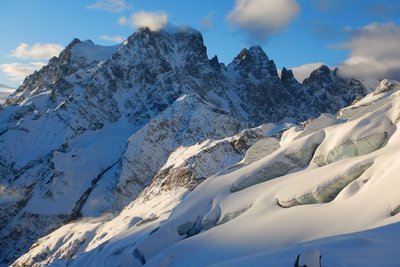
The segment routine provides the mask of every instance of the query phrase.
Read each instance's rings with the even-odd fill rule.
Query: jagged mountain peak
[[[336,74],[337,70],[338,69],[331,70],[328,66],[324,65],[321,65],[320,67],[310,73],[309,77],[304,80],[303,82],[304,84],[308,84],[313,81],[331,81],[335,78],[338,78]]]
[[[263,49],[259,46],[253,46],[251,47],[242,49],[238,55],[234,58],[233,62],[237,64],[237,65],[256,64],[261,64],[264,62],[268,62],[269,60],[268,56],[266,54]]]
[[[157,58],[169,61],[162,65],[170,65],[169,62],[176,66],[178,65],[183,66],[200,62],[208,61],[207,52],[201,33],[196,30],[189,28],[177,28],[169,27],[169,28],[156,31],[152,31],[148,28],[141,28],[136,31],[124,42],[124,46],[118,51],[116,58],[124,58],[128,55],[132,56],[140,61],[144,58],[147,57]],[[143,53],[143,57],[139,55]]]
[[[23,83],[5,102],[8,105],[14,105],[20,103],[30,97],[44,92],[53,91],[65,91],[65,89],[73,87],[73,81],[79,81],[80,86],[83,86],[92,80],[86,77],[95,72],[102,63],[111,58],[116,51],[123,45],[119,44],[112,46],[95,45],[91,40],[82,41],[75,37],[60,53],[59,55],[50,59],[48,64],[32,74],[26,77]]]
[[[88,57],[92,54],[97,54],[97,57],[92,59],[97,61],[104,60],[110,57],[110,53],[115,52],[114,48],[121,45],[111,46],[102,46],[94,44],[94,42],[88,39],[83,41],[75,37],[61,52],[59,56],[50,60],[57,61],[61,64],[71,64],[73,59],[79,57]],[[107,53],[104,53],[107,49],[111,50]],[[102,51],[96,51],[100,49]]]
[[[375,95],[381,94],[386,92],[395,90],[396,89],[400,89],[400,83],[396,81],[385,79],[383,80],[382,80],[373,92],[374,96]]]
[[[261,46],[257,45],[249,47],[248,51],[250,55],[254,58],[259,59],[264,59],[269,60],[268,56],[267,55],[264,50],[263,50]]]
[[[365,94],[361,87],[352,85],[343,81],[322,79],[333,72],[320,67],[312,76],[315,82],[303,86],[298,83],[290,70],[283,69],[281,79],[274,64],[259,45],[245,49],[226,67],[220,63],[217,56],[209,60],[201,33],[191,29],[168,29],[155,32],[145,28],[136,31],[122,44],[111,47],[98,46],[92,42],[75,39],[43,69],[28,77],[24,83],[8,101],[0,115],[0,182],[11,191],[15,188],[22,192],[11,205],[12,214],[8,213],[3,222],[10,229],[2,232],[0,243],[0,256],[7,256],[9,262],[29,247],[39,237],[75,218],[80,211],[93,210],[95,214],[118,212],[157,177],[161,180],[168,176],[168,186],[174,188],[190,181],[202,181],[212,174],[240,160],[246,147],[263,136],[257,134],[249,139],[240,137],[214,143],[216,151],[210,157],[207,142],[203,143],[204,149],[197,165],[192,162],[193,156],[173,172],[162,168],[174,151],[188,150],[184,154],[192,154],[190,146],[198,147],[198,142],[227,137],[247,128],[267,123],[287,121],[299,122],[326,112],[334,113],[354,100],[356,96]],[[218,162],[224,161],[222,165],[210,165],[209,172],[201,174],[201,179],[194,179],[193,174],[199,172],[198,166],[208,166],[214,160]],[[20,237],[20,241],[10,246],[10,239],[16,236]],[[53,211],[50,217],[49,211],[37,207],[50,207]],[[101,199],[101,209],[96,209],[96,202]],[[41,222],[33,225],[32,220],[40,218]],[[5,214],[0,209],[0,218]],[[174,157],[180,157],[178,152]]]
[[[221,63],[220,63],[217,55],[216,55],[210,60],[210,64],[214,67],[219,67]]]
[[[255,78],[260,80],[271,76],[278,77],[278,74],[276,66],[273,60],[270,60],[267,55],[264,51],[260,46],[251,46],[253,47],[242,49],[241,51],[234,59],[231,64],[228,65],[231,69],[232,67],[240,72],[245,73],[251,73]]]
[[[287,69],[284,67],[283,66],[281,73],[281,80],[283,81],[295,79],[293,72],[291,69]]]
[[[258,64],[259,61],[268,60],[270,59],[268,57],[262,48],[261,46],[257,45],[255,46],[250,46],[252,47],[242,49],[241,51],[236,58],[240,60],[251,60]]]
[[[288,90],[295,94],[300,90],[301,85],[294,76],[293,72],[291,69],[287,69],[284,67],[283,66],[281,73],[281,81],[284,87]]]
[[[65,49],[69,49],[73,47],[75,45],[81,42],[81,41],[80,39],[75,37],[66,47]]]
[[[180,42],[187,42],[192,41],[192,45],[193,44],[197,43],[197,45],[204,46],[202,34],[198,31],[194,29],[190,28],[186,28],[170,27],[157,31],[153,31],[146,27],[142,27],[137,30],[130,36],[126,39],[125,45],[130,44],[134,44],[138,42],[144,42],[142,43],[158,41],[162,44],[162,42],[168,40],[172,40]]]

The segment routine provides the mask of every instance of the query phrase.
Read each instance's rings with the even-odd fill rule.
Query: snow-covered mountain
[[[141,28],[120,45],[109,47],[98,46],[89,41],[73,40],[58,57],[52,58],[46,66],[25,79],[24,84],[6,100],[4,108],[0,114],[0,256],[3,265],[12,263],[16,266],[48,265],[139,266],[189,266],[215,264],[226,266],[245,265],[247,260],[274,260],[274,255],[299,249],[293,244],[367,229],[397,221],[400,201],[395,179],[381,174],[395,160],[398,83],[383,81],[379,88],[364,98],[368,91],[359,80],[341,78],[336,71],[321,65],[301,84],[296,81],[291,71],[283,68],[280,78],[275,65],[259,46],[243,50],[226,66],[216,58],[208,59],[201,33],[191,29],[152,32]],[[362,212],[351,224],[347,216],[368,207],[372,212]],[[378,193],[385,188],[391,189],[386,198],[379,198]],[[317,247],[329,246],[329,240]],[[294,264],[295,256],[287,260]]]

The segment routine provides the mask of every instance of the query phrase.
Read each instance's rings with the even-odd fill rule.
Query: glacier
[[[99,46],[90,41],[73,40],[62,52],[39,71],[26,78],[23,85],[4,102],[0,114],[0,264],[19,266],[239,266],[247,264],[281,266],[294,263],[298,255],[310,249],[321,251],[323,265],[376,266],[369,253],[381,246],[382,263],[388,266],[397,266],[398,241],[387,233],[398,233],[400,197],[397,175],[399,138],[397,128],[400,115],[399,82],[383,80],[372,93],[358,79],[347,79],[325,66],[318,67],[301,85],[290,70],[284,69],[279,77],[275,64],[258,45],[244,49],[227,65],[219,62],[217,57],[209,58],[201,35],[197,30],[158,31],[139,29],[122,44],[111,47]],[[357,260],[348,255],[349,250],[360,256]]]

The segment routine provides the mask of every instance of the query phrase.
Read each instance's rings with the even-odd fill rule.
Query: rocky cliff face
[[[275,65],[259,46],[245,49],[227,66],[218,62],[218,58],[208,59],[201,33],[190,29],[185,30],[153,32],[141,28],[120,45],[112,47],[95,46],[91,41],[73,40],[58,57],[52,58],[47,66],[27,77],[21,87],[7,99],[4,109],[0,111],[0,218],[0,256],[3,264],[9,264],[28,249],[38,238],[66,223],[84,218],[116,214],[140,195],[151,199],[149,192],[164,191],[188,192],[209,176],[242,159],[249,146],[258,140],[276,135],[287,126],[281,120],[298,122],[325,112],[333,113],[367,92],[359,81],[342,79],[325,66],[317,70],[301,85],[295,80],[290,70],[283,69],[280,79]],[[268,131],[256,130],[240,131],[266,123],[276,123]],[[186,188],[181,191],[175,188]]]

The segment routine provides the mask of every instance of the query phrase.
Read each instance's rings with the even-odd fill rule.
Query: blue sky
[[[195,1],[181,0],[21,0],[0,0],[0,31],[2,35],[0,47],[0,83],[15,87],[21,84],[23,75],[43,66],[52,54],[56,54],[74,38],[89,39],[99,44],[112,45],[122,37],[126,38],[134,32],[139,22],[130,18],[141,12],[145,15],[164,16],[161,23],[189,26],[199,29],[203,34],[209,57],[217,54],[222,62],[229,63],[243,48],[257,44],[261,45],[269,57],[273,59],[279,68],[293,66],[300,77],[302,71],[309,72],[311,67],[323,63],[332,66],[352,67],[355,63],[367,70],[377,64],[377,58],[386,58],[393,66],[389,70],[382,65],[382,75],[388,75],[400,69],[400,56],[393,44],[400,42],[400,0],[375,1],[371,0],[202,0]],[[388,53],[384,43],[387,37],[391,46]],[[369,42],[376,44],[377,49],[368,47]],[[365,71],[356,74],[363,75]]]

